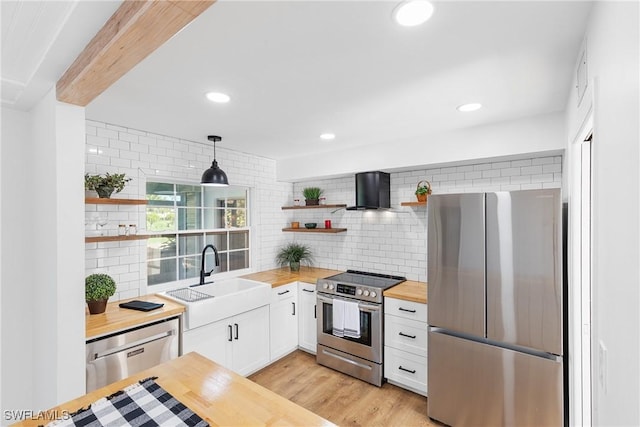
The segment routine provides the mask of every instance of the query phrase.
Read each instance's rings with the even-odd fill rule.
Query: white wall
[[[439,166],[446,164],[474,163],[480,161],[491,161],[507,157],[524,158],[562,153],[566,144],[564,114],[558,113],[544,115],[485,126],[431,135],[411,140],[399,140],[389,144],[380,144],[359,148],[338,150],[323,154],[279,160],[277,164],[278,180],[293,182],[325,177],[338,176],[371,170],[394,171]],[[327,143],[338,147],[341,142],[337,139]]]
[[[376,212],[317,210],[281,210],[283,205],[292,205],[294,193],[301,197],[301,189],[312,184],[325,188],[327,203],[354,203],[354,176],[292,184],[276,182],[275,161],[218,148],[217,159],[232,183],[252,187],[252,208],[254,270],[259,271],[276,267],[274,260],[276,251],[284,242],[295,240],[309,244],[314,252],[317,266],[342,270],[349,268],[391,274],[399,274],[414,280],[426,281],[426,210],[422,208],[399,208],[400,201],[413,201],[415,186],[419,180],[426,179],[432,182],[435,192],[460,192],[559,187],[561,180],[561,156],[477,163],[451,167],[424,169],[393,173],[391,178],[394,212]],[[198,182],[202,171],[208,167],[212,159],[212,150],[207,142],[199,143],[94,121],[87,121],[86,168],[88,173],[123,172],[134,178],[117,197],[144,198],[146,179],[161,177]],[[117,283],[118,293],[113,299],[123,299],[154,291],[146,288],[146,242],[134,241],[85,244],[86,273],[105,272],[113,276]],[[144,207],[97,205],[87,205],[85,215],[90,233],[95,227],[93,217],[98,214],[107,216],[110,222],[106,227],[108,234],[117,235],[117,224],[136,222],[144,233]],[[281,232],[291,221],[323,223],[324,219],[331,219],[334,228],[348,228],[348,232],[336,234],[306,234]]]
[[[640,304],[639,244],[640,240],[639,147],[640,142],[639,121],[640,114],[639,101],[640,85],[639,2],[597,2],[592,11],[586,36],[589,88],[586,102],[590,102],[594,112],[593,173],[593,191],[592,336],[592,372],[593,384],[592,403],[593,425],[639,426],[640,422],[640,320],[638,308]],[[567,115],[568,138],[571,142],[582,124],[589,106],[582,105],[577,108],[575,89],[568,100]],[[606,356],[600,350],[602,345],[606,350]]]
[[[204,136],[201,142],[186,140],[89,120],[86,123],[86,143],[85,152],[87,173],[125,173],[133,179],[122,192],[111,197],[145,199],[146,181],[152,179],[165,179],[199,183],[203,171],[209,167],[213,159],[213,146]],[[216,154],[219,165],[226,173],[231,184],[251,187],[251,205],[250,209],[252,230],[251,251],[254,271],[274,268],[275,248],[288,238],[280,231],[285,217],[280,208],[288,199],[291,193],[292,184],[275,182],[275,161],[226,149],[223,142],[217,145]],[[112,275],[117,283],[117,294],[112,298],[116,300],[132,297],[154,291],[146,287],[146,240],[100,243],[85,243],[86,274],[102,272]],[[138,224],[140,234],[145,234],[145,206],[86,205],[85,210],[85,220],[88,224],[87,232],[95,231],[95,215],[107,216],[110,223],[104,227],[109,235],[116,235],[119,223]]]
[[[346,211],[342,209],[332,213],[332,209],[287,210],[287,223],[298,221],[302,227],[306,222],[315,222],[323,228],[325,219],[331,219],[333,228],[348,228],[347,232],[334,234],[290,233],[293,240],[309,245],[315,256],[315,264],[321,267],[341,270],[352,269],[404,276],[411,280],[427,281],[427,213],[425,207],[400,207],[401,202],[417,200],[414,194],[418,181],[427,180],[432,184],[433,194],[459,192],[503,191],[548,188],[560,188],[562,179],[562,156],[553,156],[509,161],[483,162],[449,167],[422,169],[391,173],[391,211]],[[328,204],[344,204],[351,205],[355,204],[355,179],[353,175],[345,178],[324,179],[294,183],[294,196],[303,202],[302,189],[309,186],[317,186],[325,190],[325,195]]]
[[[85,392],[84,369],[84,309],[83,284],[84,272],[82,212],[84,191],[82,186],[84,133],[84,108],[57,103],[55,92],[51,91],[29,114],[3,108],[2,146],[4,155],[2,159],[2,292],[2,370],[3,410],[24,411],[39,411],[78,396]],[[4,418],[8,415],[4,413],[2,422],[13,421]]]
[[[25,196],[32,198],[34,215],[31,224],[25,225],[33,229],[34,239],[30,241],[28,250],[20,255],[29,258],[30,268],[21,274],[33,278],[33,314],[34,326],[32,337],[36,346],[33,363],[34,382],[32,386],[33,408],[40,409],[47,408],[84,393],[85,389],[84,370],[84,318],[83,275],[84,267],[82,247],[83,235],[82,225],[83,191],[82,177],[83,171],[82,150],[84,143],[84,109],[56,102],[55,89],[48,93],[32,111],[31,120],[33,151],[29,161],[21,166],[26,169],[39,171],[31,181]]]
[[[31,227],[35,211],[31,173],[31,169],[26,167],[32,160],[33,147],[30,132],[30,117],[28,113],[20,112],[2,107],[2,162],[0,166],[0,191],[2,202],[1,223],[2,237],[1,241],[2,269],[0,278],[2,287],[1,325],[2,329],[2,362],[0,369],[2,392],[2,410],[17,409],[32,409],[33,359],[35,344],[32,333],[34,327],[33,312],[33,291],[35,276],[29,273],[34,271],[33,261],[35,236]]]

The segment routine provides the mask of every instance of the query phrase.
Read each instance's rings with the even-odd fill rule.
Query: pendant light
[[[219,168],[216,158],[216,147],[215,143],[222,140],[221,136],[209,135],[208,138],[209,141],[213,141],[214,145],[214,159],[210,168],[204,171],[201,180],[201,185],[212,186],[229,186],[228,180],[226,174],[223,170]]]

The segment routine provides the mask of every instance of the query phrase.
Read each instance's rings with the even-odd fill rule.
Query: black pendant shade
[[[228,186],[229,184],[226,174],[223,170],[219,168],[216,158],[215,143],[223,138],[219,137],[221,136],[209,135],[207,140],[213,141],[214,145],[214,159],[210,168],[204,171],[201,180],[201,185],[216,186]]]

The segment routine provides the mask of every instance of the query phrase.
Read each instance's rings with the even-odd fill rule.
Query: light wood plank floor
[[[249,377],[253,381],[340,426],[400,426],[404,427],[423,426],[442,426],[432,421],[427,417],[427,398],[387,383],[379,388],[316,363],[314,355],[298,350]]]

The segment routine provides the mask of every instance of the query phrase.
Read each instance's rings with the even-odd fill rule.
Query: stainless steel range
[[[403,277],[348,270],[346,273],[342,273],[322,279],[318,279],[316,284],[318,313],[317,334],[318,338],[317,359],[318,363],[381,387],[383,379],[383,291],[407,280]],[[358,325],[354,328],[354,322]]]

